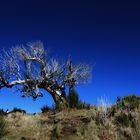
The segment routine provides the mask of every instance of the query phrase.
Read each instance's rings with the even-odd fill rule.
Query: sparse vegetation
[[[108,100],[105,104],[105,100],[98,106],[90,106],[90,108],[80,107],[83,109],[74,108],[76,109],[61,110],[61,106],[56,112],[55,107],[51,108],[45,105],[42,109],[42,113],[40,113],[33,115],[24,114],[20,111],[16,112],[16,111],[3,116],[7,123],[6,128],[9,131],[5,131],[5,121],[1,123],[3,127],[1,132],[3,137],[2,140],[17,140],[21,139],[40,140],[40,139],[47,140],[66,140],[64,139],[71,140],[82,140],[80,139],[87,140],[140,140],[140,114],[139,97],[132,95],[127,97],[122,98],[118,98],[116,104],[112,105],[113,106],[108,106]],[[82,106],[85,103],[81,102]],[[41,114],[45,112],[49,113]],[[8,132],[6,136],[5,132]]]
[[[100,97],[102,98],[98,99],[98,101],[97,112],[98,110],[96,118],[97,122],[97,123],[101,124],[100,123],[104,125],[105,125],[106,122],[108,118],[110,106],[111,106],[109,100],[108,101],[107,97],[103,96],[105,97]]]
[[[84,102],[82,102],[79,98],[79,97],[78,93],[74,90],[72,90],[69,94],[67,98],[68,98],[69,109],[70,108],[71,109],[75,108],[76,109],[90,109],[90,104],[88,104]]]
[[[77,109],[90,109],[90,104],[88,104],[84,102],[83,102],[80,100],[79,99]]]
[[[63,110],[63,104],[61,104],[61,100],[59,100],[55,103],[54,108],[54,110],[57,112],[59,112]]]
[[[52,109],[52,108],[47,105],[43,106],[41,109],[42,113],[46,113],[53,110]]]
[[[131,110],[129,111],[136,109],[138,109],[140,105],[140,97],[138,97],[134,95],[130,95],[128,96],[127,96],[121,99],[119,96],[117,99],[117,109],[118,109]]]
[[[78,107],[79,99],[78,93],[74,90],[73,90],[69,93],[68,97],[68,101],[70,109],[71,108],[77,108]]]
[[[50,107],[47,105],[46,105],[41,108],[42,113],[46,113],[51,111],[52,112],[60,112],[66,109],[66,110],[69,109],[90,109],[90,104],[88,104],[84,102],[83,102],[80,100],[79,99],[78,93],[74,90],[67,96],[67,106],[63,106],[62,102],[60,101],[62,100],[58,100],[52,107]]]
[[[10,112],[15,113],[17,112],[24,113],[26,114],[26,111],[22,109],[16,107]]]

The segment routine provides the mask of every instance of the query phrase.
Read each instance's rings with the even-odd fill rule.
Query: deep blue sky
[[[95,0],[43,0],[0,0],[0,49],[13,46],[17,44],[23,44],[30,41],[40,40],[43,41],[46,48],[50,48],[53,54],[60,58],[65,58],[69,55],[75,61],[83,61],[95,65],[93,69],[93,78],[91,83],[87,85],[80,85],[76,88],[82,100],[92,104],[96,103],[98,97],[105,95],[110,98],[111,102],[115,102],[117,96],[122,96],[134,93],[140,96],[140,22],[140,2],[134,0],[128,1],[120,0],[122,1],[114,0],[107,1]],[[11,109],[14,107],[19,107],[25,109],[30,112],[36,112],[40,110],[40,107],[47,103],[49,104],[53,101],[47,93],[44,98],[39,98],[36,102],[29,98],[24,99],[20,97],[20,93],[12,93],[12,90],[2,89],[0,95],[0,108]]]

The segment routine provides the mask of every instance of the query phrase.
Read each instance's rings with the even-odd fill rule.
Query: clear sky
[[[109,98],[111,102],[115,102],[117,96],[122,96],[134,93],[140,96],[140,22],[140,2],[137,0],[130,1],[118,0],[109,0],[111,1],[101,0],[50,0],[0,0],[0,49],[4,48],[8,48],[17,44],[24,44],[30,41],[40,40],[44,42],[45,47],[50,49],[53,54],[60,58],[67,58],[69,55],[75,61],[83,61],[95,65],[93,69],[93,78],[91,83],[86,85],[78,85],[77,87],[81,100],[88,102],[86,103],[97,104],[97,98],[105,95]],[[24,99],[20,97],[20,93],[13,93],[11,89],[2,89],[0,93],[0,108],[11,109],[14,107],[19,107],[31,112],[38,112],[44,104],[51,104],[52,100],[47,92],[45,96],[34,101],[30,98],[26,98]]]

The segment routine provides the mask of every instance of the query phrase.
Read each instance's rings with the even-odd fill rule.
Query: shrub
[[[0,138],[2,138],[6,133],[6,129],[5,131],[6,124],[3,117],[1,115],[0,118]]]
[[[69,108],[83,109],[90,109],[90,104],[84,103],[86,102],[83,102],[80,100],[79,99],[78,93],[74,90],[68,95],[68,100]]]
[[[123,99],[126,104],[124,104],[128,106],[126,107],[129,107],[130,110],[137,109],[135,108],[139,108],[140,101],[140,97],[138,97],[134,95],[129,95],[131,96],[127,96],[123,98]]]
[[[77,109],[90,109],[90,104],[88,104],[79,100],[77,107]]]
[[[11,112],[16,113],[16,112],[25,113],[26,115],[26,111],[16,107],[10,112],[13,113]]]
[[[123,98],[122,99],[120,98],[117,99],[117,109],[118,109],[129,110],[127,111],[131,110],[138,109],[140,105],[140,97],[138,97],[134,95],[129,95],[131,96],[126,96]]]
[[[70,108],[77,108],[79,102],[79,98],[78,94],[74,89],[73,91],[69,93],[68,98],[68,103]]]
[[[41,109],[42,113],[46,113],[53,110],[52,109],[52,108],[47,105],[43,106]]]
[[[98,99],[98,103],[97,110],[98,111],[97,118],[98,121],[96,122],[100,123],[105,124],[107,117],[108,119],[109,111],[108,112],[110,105],[109,99],[108,101],[107,97],[103,96],[105,97],[100,97],[102,98]]]
[[[63,101],[59,100],[55,103],[54,109],[52,109],[58,112],[61,112],[63,109],[63,107],[61,103]]]

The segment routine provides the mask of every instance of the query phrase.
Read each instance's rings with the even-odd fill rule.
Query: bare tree
[[[80,63],[76,65],[72,64],[72,60],[67,60],[66,62],[62,63],[55,59],[50,57],[49,56],[44,48],[43,43],[39,41],[36,42],[30,43],[29,42],[26,46],[22,45],[15,47],[14,47],[7,51],[3,51],[0,56],[0,89],[5,87],[7,88],[11,88],[15,86],[23,93],[22,97],[30,96],[34,99],[35,99],[40,96],[43,96],[42,89],[48,91],[46,92],[50,93],[55,102],[56,102],[61,99],[62,103],[67,103],[66,98],[66,88],[68,87],[70,92],[73,89],[76,84],[80,83],[84,83],[88,82],[89,76],[90,78],[91,67],[87,64]]]

